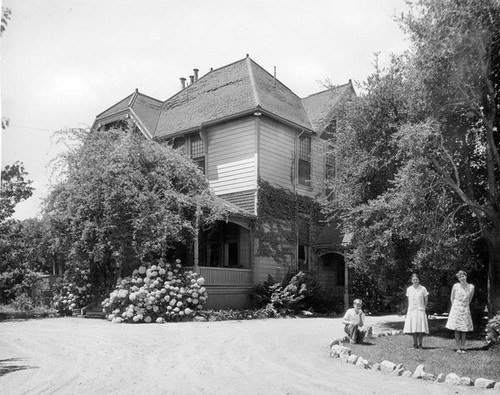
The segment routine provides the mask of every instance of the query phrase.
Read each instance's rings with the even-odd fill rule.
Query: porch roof
[[[347,248],[351,242],[353,237],[353,233],[343,233],[340,228],[339,224],[327,224],[323,229],[319,235],[316,239],[313,244],[314,247],[328,247]]]
[[[235,215],[250,219],[258,217],[255,214],[238,206],[235,204],[228,201],[224,199],[217,195],[216,200],[218,201],[225,207],[229,210],[230,214],[231,215]]]

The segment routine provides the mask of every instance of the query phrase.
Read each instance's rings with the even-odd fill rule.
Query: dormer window
[[[203,141],[199,135],[193,135],[190,139],[190,157],[200,168],[205,175],[205,153]]]
[[[298,152],[298,180],[299,184],[303,185],[310,186],[311,174],[311,137],[302,137],[302,135],[299,139]]]

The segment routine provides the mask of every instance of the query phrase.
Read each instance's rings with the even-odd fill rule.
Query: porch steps
[[[93,302],[85,307],[81,309],[81,314],[84,318],[105,319],[105,314],[103,311],[101,303],[103,299],[99,299],[99,300]]]

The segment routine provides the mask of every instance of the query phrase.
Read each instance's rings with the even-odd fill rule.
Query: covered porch
[[[202,231],[195,240],[193,248],[193,258],[185,269],[194,271],[205,279],[205,286],[208,292],[207,309],[243,308],[250,306],[250,294],[253,284],[253,268],[254,264],[253,247],[253,229],[251,220],[247,217],[233,215],[226,221],[219,221],[210,228]]]
[[[330,224],[325,226],[315,241],[313,246],[313,250],[317,258],[316,270],[322,286],[330,291],[340,299],[343,299],[344,305],[344,309],[350,308],[349,282],[349,275],[347,262],[345,260],[345,251],[350,245],[352,238],[352,234],[343,234],[340,228],[339,224]]]

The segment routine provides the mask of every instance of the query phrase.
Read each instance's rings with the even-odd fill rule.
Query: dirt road
[[[0,394],[257,394],[467,394],[481,392],[470,388],[457,388],[410,379],[390,377],[378,372],[363,370],[330,358],[328,345],[332,339],[342,334],[340,319],[317,318],[311,319],[278,319],[200,323],[152,324],[113,324],[107,321],[76,318],[0,322]],[[402,319],[397,317],[368,318],[375,327],[375,333],[386,321]]]

